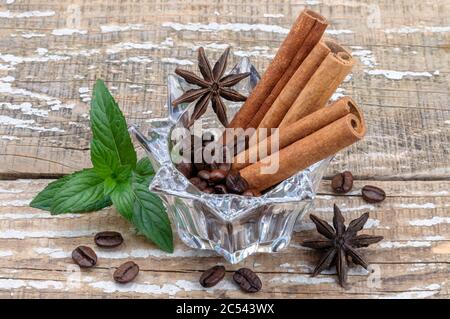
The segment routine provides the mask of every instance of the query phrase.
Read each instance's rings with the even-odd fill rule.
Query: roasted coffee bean
[[[119,283],[127,283],[131,281],[138,275],[139,271],[139,267],[137,264],[132,261],[128,261],[121,265],[117,268],[113,275],[114,280]]]
[[[212,170],[218,169],[223,170],[227,175],[231,168],[231,164],[229,163],[214,163],[210,165]]]
[[[214,188],[212,187],[208,187],[204,189],[203,192],[209,194],[213,194],[214,192]]]
[[[218,194],[226,194],[228,193],[227,189],[225,185],[216,185],[214,188],[215,193]]]
[[[86,268],[93,267],[97,262],[97,256],[95,252],[89,247],[85,246],[78,246],[72,253],[72,257],[73,261],[81,267]]]
[[[211,268],[205,271],[201,276],[199,280],[200,284],[204,287],[207,288],[215,286],[218,283],[223,279],[226,273],[225,268],[224,266],[219,266],[219,265]]]
[[[227,172],[221,169],[215,169],[210,172],[210,180],[215,183],[220,182],[226,178]]]
[[[202,170],[198,172],[197,176],[206,181],[208,181],[210,178],[210,172],[206,170]]]
[[[202,180],[198,177],[193,177],[189,179],[190,182],[195,186],[196,186],[202,182]]]
[[[262,287],[262,283],[259,277],[251,270],[247,268],[241,268],[234,273],[233,278],[236,283],[240,286],[240,288],[246,292],[253,293],[260,291]]]
[[[376,203],[385,200],[386,196],[385,192],[381,189],[377,187],[369,185],[367,185],[362,188],[362,196],[365,201],[369,203]]]
[[[255,190],[249,189],[242,193],[243,196],[246,196],[257,197],[261,196],[261,193]]]
[[[351,172],[347,171],[345,171],[334,176],[331,183],[332,189],[337,193],[346,193],[350,191],[352,189],[353,185],[353,176]]]
[[[122,235],[118,232],[112,231],[105,231],[96,234],[94,240],[97,246],[108,248],[113,248],[118,246],[122,244],[123,243],[123,239]]]
[[[186,178],[190,178],[192,176],[193,172],[193,167],[192,163],[185,163],[184,162],[176,164],[176,167]]]
[[[230,171],[227,176],[225,181],[227,189],[230,193],[240,194],[246,191],[249,187],[247,181],[242,177],[238,171]]]

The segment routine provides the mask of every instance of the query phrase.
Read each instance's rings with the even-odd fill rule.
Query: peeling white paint
[[[121,25],[115,24],[111,24],[109,25],[104,25],[100,26],[101,32],[104,33],[119,32],[133,30],[140,30],[143,28],[143,24],[133,24]]]
[[[407,248],[411,247],[416,248],[431,247],[431,242],[427,241],[414,241],[400,242],[388,241],[384,241],[380,243],[379,244],[380,248]]]
[[[147,50],[159,49],[168,48],[167,44],[164,42],[160,43],[162,44],[157,44],[150,42],[143,42],[139,43],[129,42],[125,42],[121,43],[118,43],[113,45],[106,49],[106,53],[109,54],[113,54],[118,53],[124,50],[130,50],[134,49]]]
[[[401,80],[405,77],[427,77],[429,78],[433,76],[431,73],[427,72],[419,72],[405,71],[383,70],[366,70],[365,72],[370,75],[372,75],[376,76],[381,75],[389,79],[394,80]]]
[[[70,28],[62,28],[60,29],[55,29],[52,31],[52,35],[59,36],[65,36],[77,34],[81,34],[82,35],[87,34],[87,30],[74,29]]]
[[[283,18],[284,16],[284,14],[278,14],[267,13],[263,14],[263,17],[268,18]]]
[[[443,33],[450,32],[450,26],[432,26],[414,27],[404,26],[406,27],[385,29],[384,32],[389,34],[390,33],[406,34],[415,33],[425,32],[438,33]]]
[[[80,214],[68,214],[56,215],[52,215],[49,213],[43,212],[45,213],[1,213],[0,216],[0,220],[10,220],[31,219],[58,219],[75,218],[79,218],[83,216]]]
[[[14,253],[10,250],[2,250],[4,251],[0,251],[0,258],[6,257],[10,257],[14,255]]]
[[[29,129],[34,131],[45,132],[64,132],[64,130],[56,127],[49,128],[41,127],[43,126],[32,125],[30,124],[35,124],[35,120],[25,120],[13,118],[8,116],[2,116],[4,115],[0,116],[0,125],[7,125],[14,126],[17,128]]]
[[[99,289],[106,293],[125,292],[131,292],[145,294],[167,295],[174,296],[180,292],[201,291],[206,290],[198,282],[194,282],[183,280],[178,280],[173,284],[163,284],[163,285],[143,283],[136,283],[118,284],[112,281],[99,281],[91,283],[88,285],[94,288]],[[237,288],[231,283],[226,281],[222,281],[215,287],[214,292],[222,290],[234,290]]]
[[[271,282],[278,284],[282,283],[283,284],[288,284],[292,283],[294,284],[309,285],[313,285],[325,283],[335,283],[335,280],[333,278],[325,277],[312,277],[309,275],[283,275],[279,276],[276,276],[270,279],[270,283]]]
[[[355,31],[344,29],[337,29],[333,30],[326,30],[325,33],[330,35],[334,35],[349,34],[353,34],[354,32]]]
[[[439,241],[447,239],[443,236],[436,235],[438,236],[427,236],[423,237],[424,240],[433,241]]]
[[[55,11],[51,10],[45,11],[37,11],[15,12],[8,10],[4,11],[0,11],[0,18],[17,19],[25,18],[40,17],[46,17],[53,16],[55,15]]]
[[[11,141],[15,140],[19,140],[21,139],[15,136],[7,135],[2,135],[1,138],[3,140],[7,140]]]
[[[417,209],[435,209],[436,207],[437,206],[433,203],[429,203],[419,204],[411,203],[409,204],[395,204],[394,207],[397,208]]]
[[[64,288],[64,284],[62,282],[49,280],[32,280],[10,279],[0,279],[0,286],[2,289],[9,290],[23,288],[32,288],[41,290],[42,289],[53,289],[60,290]]]
[[[20,231],[12,229],[0,231],[0,238],[5,239],[14,239],[37,238],[71,238],[78,237],[91,236],[100,231],[95,230],[89,231],[90,230],[70,231]]]
[[[440,224],[449,224],[450,222],[450,217],[445,217],[435,216],[429,219],[418,219],[409,221],[409,224],[415,226],[432,226]]]
[[[125,63],[127,62],[140,63],[149,63],[153,62],[153,60],[145,56],[136,56],[132,57],[129,57],[121,61]]]
[[[194,63],[188,60],[183,59],[169,58],[162,58],[161,61],[163,63],[173,64],[182,65],[193,65]]]
[[[352,47],[352,56],[354,57],[358,57],[363,65],[367,66],[367,67],[371,68],[376,67],[377,63],[372,51],[371,50],[363,49],[360,47]]]
[[[342,212],[348,212],[365,210],[369,210],[371,211],[376,209],[376,207],[375,206],[370,204],[366,204],[358,206],[352,207],[346,207],[346,205],[344,203],[340,208]],[[333,212],[333,208],[331,207],[319,207],[314,209],[316,210],[314,211],[321,212]]]
[[[405,292],[396,294],[392,294],[387,296],[381,296],[378,298],[385,299],[422,299],[430,297],[435,295],[439,292],[437,291],[419,291],[415,292]]]
[[[46,35],[47,34],[32,32],[22,32],[21,36],[24,38],[28,39],[38,37],[45,37]]]
[[[0,108],[2,108],[12,110],[19,110],[25,115],[34,115],[40,117],[48,117],[48,112],[49,111],[40,109],[34,108],[33,108],[31,103],[27,102],[24,102],[20,104],[14,104],[6,102],[2,103],[0,103]]]
[[[338,88],[335,93],[334,93],[330,99],[332,101],[336,101],[345,96],[345,94],[346,90],[342,88]]]
[[[166,22],[161,25],[167,28],[171,28],[177,31],[182,31],[207,32],[230,31],[236,32],[251,31],[258,31],[285,34],[289,33],[289,29],[277,25],[261,24],[233,23],[221,24],[214,22],[208,24],[196,23],[189,23],[185,24],[173,22]]]

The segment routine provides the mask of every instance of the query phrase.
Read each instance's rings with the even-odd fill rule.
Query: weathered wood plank
[[[234,47],[233,62],[241,56],[249,56],[260,70],[266,67],[288,28],[306,1],[293,1],[282,3],[228,0],[209,6],[202,0],[188,2],[175,1],[169,6],[161,2],[127,1],[106,5],[100,1],[75,1],[69,6],[52,3],[17,2],[4,7],[6,17],[0,18],[0,46],[6,49],[0,54],[0,159],[3,163],[0,172],[2,177],[57,176],[89,165],[89,133],[87,115],[90,90],[96,77],[104,78],[117,98],[130,123],[142,124],[148,119],[165,116],[165,76],[179,64],[189,67],[195,59],[194,49],[200,45],[206,46],[210,56],[216,58],[227,43]],[[349,46],[361,62],[339,92],[354,96],[364,107],[370,131],[365,141],[340,154],[332,164],[332,169],[350,168],[359,178],[392,179],[449,179],[449,150],[441,145],[448,145],[449,65],[448,52],[450,33],[448,23],[449,2],[427,0],[420,3],[380,1],[374,4],[370,1],[337,1],[322,0],[311,6],[331,19],[332,26],[328,35]]]
[[[205,292],[197,283],[200,272],[216,263],[223,263],[223,259],[212,252],[192,250],[176,239],[174,254],[166,254],[144,239],[136,236],[130,226],[112,208],[90,214],[52,216],[46,212],[26,207],[32,197],[47,184],[49,180],[0,181],[0,296],[11,297],[8,287],[12,287],[13,297],[62,297],[70,295],[84,298],[97,296],[126,297],[136,296],[143,297],[246,297],[235,290],[233,284],[226,282],[215,289]],[[259,298],[296,297],[364,297],[368,298],[399,297],[423,298],[428,297],[447,298],[449,293],[450,255],[450,238],[449,181],[404,182],[400,181],[379,181],[374,184],[385,189],[388,196],[385,202],[374,206],[364,203],[359,196],[359,189],[369,181],[357,180],[352,192],[345,196],[337,196],[331,192],[328,180],[321,183],[314,213],[326,219],[331,220],[331,205],[336,202],[341,208],[347,221],[366,211],[370,211],[370,218],[366,226],[365,233],[385,236],[385,241],[362,250],[375,271],[372,275],[359,267],[352,269],[350,273],[351,289],[347,291],[339,289],[334,283],[333,269],[315,279],[308,277],[319,257],[316,252],[299,246],[301,241],[313,234],[311,225],[306,218],[298,224],[297,231],[289,248],[276,254],[258,254],[250,257],[240,264],[226,266],[229,271],[245,266],[253,268],[262,275],[265,285],[264,293],[255,296]],[[70,258],[71,251],[78,245],[93,245],[93,233],[107,229],[119,230],[126,239],[122,247],[112,250],[95,248],[99,256],[97,268],[81,273],[82,283],[74,289],[70,286],[77,271]],[[114,285],[110,277],[113,269],[130,258],[138,263],[142,272],[135,284],[123,287]]]

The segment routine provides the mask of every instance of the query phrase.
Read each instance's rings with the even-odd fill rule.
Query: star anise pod
[[[230,48],[227,48],[212,68],[205,54],[204,50],[201,46],[198,50],[198,67],[203,78],[198,76],[192,72],[178,68],[176,68],[175,73],[186,80],[189,83],[199,86],[199,88],[189,90],[172,102],[173,107],[183,103],[189,103],[198,100],[195,106],[194,111],[190,120],[189,127],[206,112],[209,102],[211,101],[213,110],[217,114],[218,118],[223,125],[227,127],[228,123],[225,105],[221,98],[236,102],[245,101],[246,97],[235,90],[231,88],[239,82],[250,75],[250,73],[232,74],[224,76]]]
[[[369,214],[365,213],[357,219],[351,221],[347,228],[345,225],[344,218],[340,210],[335,204],[334,207],[333,227],[323,220],[312,214],[309,216],[315,225],[318,232],[326,238],[304,241],[302,246],[325,251],[314,271],[312,275],[315,276],[331,266],[335,264],[339,280],[339,284],[344,288],[347,283],[348,257],[355,263],[367,269],[368,264],[356,249],[362,247],[367,247],[382,240],[383,236],[356,235],[364,226],[368,219]]]

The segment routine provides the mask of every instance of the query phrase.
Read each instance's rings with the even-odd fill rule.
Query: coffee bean
[[[72,258],[74,262],[80,266],[80,267],[85,268],[93,267],[97,262],[97,256],[95,252],[89,247],[85,246],[78,246],[72,253]]]
[[[233,278],[236,283],[240,286],[240,288],[246,292],[253,293],[260,291],[262,287],[262,283],[259,277],[251,270],[247,268],[241,268],[234,273]]]
[[[198,177],[193,177],[189,179],[190,182],[195,186],[196,186],[202,182],[202,180]]]
[[[210,180],[215,183],[220,182],[226,178],[227,172],[221,169],[215,169],[210,172]]]
[[[214,188],[215,193],[218,194],[226,194],[228,193],[227,189],[225,185],[223,185],[219,184],[221,185],[216,185]]]
[[[206,181],[208,181],[210,178],[210,172],[206,170],[202,170],[198,172],[197,176]]]
[[[242,193],[243,196],[246,196],[257,197],[261,196],[261,193],[255,190],[249,189]]]
[[[227,176],[225,181],[227,189],[229,192],[237,194],[241,194],[242,193],[248,189],[248,184],[246,180],[242,177],[238,171],[230,171]]]
[[[176,164],[176,168],[187,178],[189,178],[192,176],[193,170],[193,165],[190,163],[185,163],[184,162]]]
[[[215,163],[211,164],[211,169],[219,169],[224,171],[226,175],[227,174],[231,168],[231,164],[229,163]]]
[[[369,203],[375,203],[383,201],[386,197],[386,196],[385,192],[381,189],[377,187],[369,185],[367,185],[362,188],[362,196],[365,201]]]
[[[121,265],[117,268],[113,275],[114,280],[119,283],[127,283],[131,281],[138,275],[139,271],[139,267],[137,264],[132,261],[128,261]]]
[[[105,231],[96,234],[94,240],[97,246],[108,248],[113,248],[118,246],[122,244],[123,243],[123,239],[122,235],[118,232],[112,231]]]
[[[331,185],[335,193],[346,193],[350,191],[352,189],[353,185],[353,176],[351,172],[347,171],[344,172],[336,175],[335,175],[332,180]]]
[[[201,276],[199,280],[200,284],[204,287],[207,288],[215,286],[218,283],[224,278],[226,272],[224,266],[219,266],[219,265],[211,268],[205,271]]]

